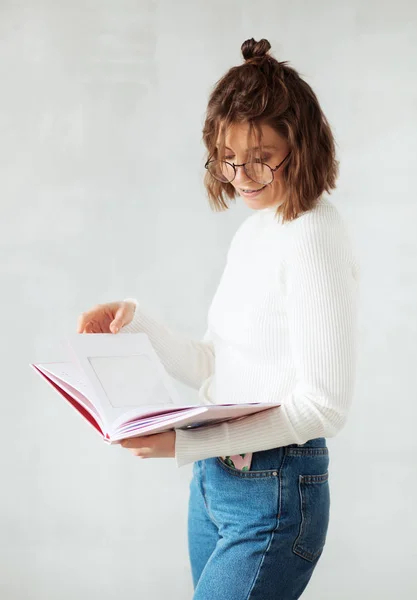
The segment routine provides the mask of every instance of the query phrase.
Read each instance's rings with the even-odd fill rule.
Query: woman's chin
[[[264,207],[266,201],[264,193],[263,194],[264,190],[263,191],[258,194],[257,194],[252,197],[245,194],[240,191],[239,192],[240,196],[247,206],[251,208],[255,208]]]
[[[250,200],[244,199],[245,204],[250,208],[254,210],[260,210],[267,207],[269,205],[265,205],[261,202],[254,200]]]
[[[274,205],[274,202],[271,202],[271,200],[266,198],[262,198],[262,195],[253,198],[249,198],[241,195],[242,199],[247,206],[252,209],[256,210],[260,210]]]

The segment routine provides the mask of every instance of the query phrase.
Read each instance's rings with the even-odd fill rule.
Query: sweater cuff
[[[215,456],[221,456],[227,443],[228,437],[228,429],[229,425],[227,422],[218,424],[199,427],[194,430],[186,430],[176,429],[175,454],[176,463],[178,468],[187,464],[200,460]]]

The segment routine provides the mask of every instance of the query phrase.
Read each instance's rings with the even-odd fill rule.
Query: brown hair
[[[209,158],[223,155],[225,130],[230,124],[248,122],[250,135],[255,134],[261,147],[261,124],[268,124],[286,139],[291,153],[283,167],[282,176],[285,187],[284,201],[277,209],[284,221],[295,219],[299,214],[314,207],[322,193],[335,188],[338,171],[338,162],[335,156],[335,142],[328,122],[312,89],[286,61],[279,62],[268,53],[272,45],[265,39],[256,42],[253,38],[244,42],[240,48],[246,63],[231,68],[215,85],[209,99],[203,131],[203,139]],[[234,200],[237,192],[231,183],[222,183],[214,179],[207,170],[204,182],[212,209],[218,211],[226,210],[229,206],[227,198]]]

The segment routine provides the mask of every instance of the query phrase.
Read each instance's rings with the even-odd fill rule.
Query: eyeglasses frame
[[[251,178],[246,171],[245,165],[257,161],[248,161],[244,163],[240,164],[231,163],[227,161],[219,159],[208,159],[204,166],[208,170],[210,163],[218,161],[223,162],[227,164],[233,168],[234,172],[234,176],[231,180],[226,182],[222,182],[218,179],[209,171],[210,175],[215,179],[221,183],[231,183],[235,179],[237,172],[237,167],[243,167],[245,173],[248,178],[253,182],[261,184],[261,182],[258,182]],[[263,185],[268,185],[273,182],[274,178],[274,173],[287,159],[291,155],[291,150],[280,163],[274,169],[266,163],[260,161],[256,164],[261,164],[266,166],[270,169],[272,174],[272,178],[269,183]]]

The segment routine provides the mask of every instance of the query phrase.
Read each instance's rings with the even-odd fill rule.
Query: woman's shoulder
[[[340,227],[344,228],[344,220],[341,214],[335,205],[327,197],[321,197],[317,202],[314,207],[302,213],[295,219],[286,224],[288,229],[295,232],[311,229],[318,229]]]
[[[286,247],[289,258],[298,249],[303,253],[316,252],[328,256],[343,256],[350,262],[357,263],[351,240],[351,233],[346,221],[336,206],[327,197],[321,197],[315,206],[301,215],[296,219],[286,224]]]
[[[257,211],[253,214],[248,216],[239,226],[233,235],[230,246],[236,248],[246,244],[247,240],[274,231],[277,235],[277,239],[286,241],[291,246],[291,242],[314,240],[336,238],[340,240],[349,238],[345,221],[338,209],[327,197],[322,196],[312,208],[299,215],[296,219],[283,223],[278,219],[273,211]],[[271,227],[273,221],[275,226]]]
[[[295,219],[289,222],[285,223],[284,228],[286,231],[288,242],[300,240],[315,240],[319,239],[328,240],[332,239],[347,240],[349,236],[346,222],[337,207],[327,198],[321,197],[314,207],[301,214]]]

